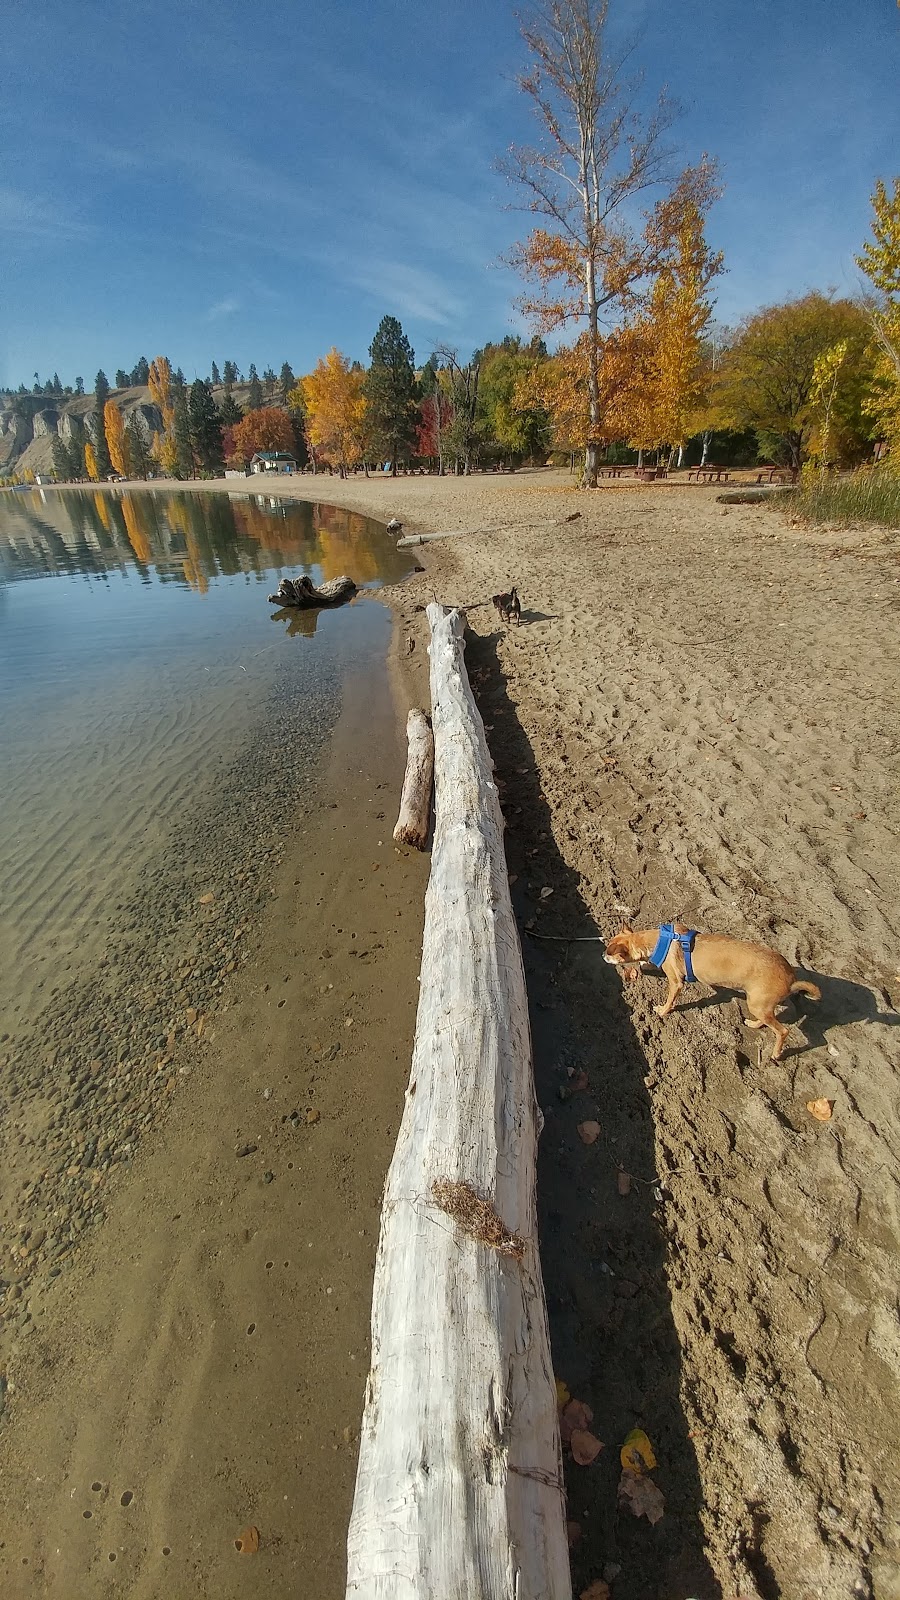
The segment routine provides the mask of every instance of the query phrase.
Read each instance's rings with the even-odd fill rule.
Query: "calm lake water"
[[[383,663],[390,625],[384,607],[365,601],[322,613],[278,613],[266,598],[281,576],[308,573],[316,583],[347,572],[363,590],[400,579],[410,567],[380,524],[341,509],[244,495],[50,490],[0,494],[0,996],[3,1028],[15,1033],[32,1021],[53,987],[73,981],[110,942],[119,916],[132,917],[157,862],[167,859],[169,878],[182,859],[186,875],[215,848],[217,797],[226,796],[232,821],[244,806],[255,830],[283,827],[313,776],[338,713],[345,681]]]

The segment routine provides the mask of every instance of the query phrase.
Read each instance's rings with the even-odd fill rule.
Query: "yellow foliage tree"
[[[363,389],[365,374],[361,367],[350,363],[334,346],[324,358],[318,361],[313,372],[302,379],[301,384],[307,412],[307,431],[309,442],[319,458],[338,468],[342,476],[363,459],[366,404]]]
[[[715,165],[705,159],[685,171],[673,189],[650,209],[641,228],[633,222],[642,194],[663,180],[667,156],[661,139],[673,113],[663,98],[656,114],[642,121],[623,70],[625,56],[617,55],[607,32],[609,0],[547,0],[521,29],[531,57],[530,70],[518,79],[541,125],[542,139],[538,147],[514,149],[505,170],[523,191],[529,211],[547,220],[516,248],[512,259],[536,290],[522,299],[522,308],[544,333],[575,325],[582,328],[577,343],[586,381],[587,433],[583,482],[587,488],[597,485],[600,445],[613,431],[603,411],[602,368],[609,327],[634,316],[646,303],[653,280],[675,251],[686,207],[704,215],[718,193]]]
[[[89,479],[94,482],[99,481],[99,471],[96,454],[93,444],[89,442],[85,444],[85,464]]]
[[[178,454],[174,436],[175,409],[172,394],[172,377],[170,364],[166,356],[158,356],[149,365],[148,383],[151,397],[159,408],[163,424],[163,436],[154,435],[152,454],[167,476],[175,476]]]
[[[104,431],[111,462],[116,472],[126,478],[130,471],[127,442],[122,414],[115,402],[111,399],[106,402],[104,409]]]
[[[867,307],[877,346],[874,391],[868,403],[869,414],[874,416],[888,444],[888,465],[900,476],[900,176],[893,179],[893,192],[889,193],[883,181],[879,180],[872,198],[873,213],[872,240],[865,243],[857,262],[881,297],[869,301]]]

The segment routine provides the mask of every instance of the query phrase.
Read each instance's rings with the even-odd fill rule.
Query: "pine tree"
[[[58,395],[63,394],[63,387],[61,381],[57,372],[54,372],[52,381],[53,387],[53,392]]]
[[[396,476],[398,456],[413,449],[416,435],[417,416],[414,353],[398,319],[385,315],[380,324],[370,349],[371,365],[365,379],[365,395],[367,403],[367,429],[370,442],[377,455],[391,458],[391,476]]]
[[[132,386],[144,386],[148,383],[149,368],[149,364],[146,357],[142,356],[136,364],[130,375],[130,382]]]
[[[192,442],[190,418],[187,395],[183,382],[177,385],[177,375],[173,382],[173,392],[175,396],[174,413],[174,443],[175,447],[173,470],[175,476],[180,479],[186,479],[194,476],[195,466]]]
[[[146,479],[150,470],[151,458],[144,432],[136,412],[132,412],[126,425],[125,432],[126,443],[131,475]]]
[[[79,396],[84,395],[84,381],[82,376],[76,376],[75,383],[75,394]]]
[[[111,463],[104,430],[104,411],[110,392],[108,381],[102,369],[97,374],[95,381],[95,399],[93,435],[96,466],[99,479],[105,479],[111,471]]]
[[[259,409],[262,405],[263,399],[262,387],[259,380],[255,364],[251,364],[249,370],[249,386],[248,409],[253,410]]]
[[[228,389],[219,408],[220,417],[224,426],[233,426],[242,420],[244,413],[234,398],[233,394]]]
[[[120,389],[125,388],[129,386],[129,375],[122,369],[117,369],[115,376],[115,388]]]
[[[281,390],[281,396],[282,404],[286,406],[288,403],[288,395],[294,388],[296,384],[296,379],[289,363],[285,362],[281,369],[279,381]]]
[[[68,481],[72,475],[68,453],[64,442],[57,433],[53,438],[51,443],[53,467],[56,478],[61,481]]]
[[[222,421],[214,401],[210,387],[204,380],[198,379],[191,385],[189,405],[191,436],[195,456],[204,472],[221,473],[224,463],[222,440]]]
[[[223,380],[226,385],[230,385],[237,381],[238,377],[238,371],[236,363],[232,361],[225,361],[223,368]]]
[[[210,381],[213,386],[219,386],[221,382],[221,379],[218,367],[215,361],[213,361],[211,367],[211,377]]]

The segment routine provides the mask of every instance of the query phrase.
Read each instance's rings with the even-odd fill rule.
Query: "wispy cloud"
[[[227,296],[216,302],[208,308],[204,316],[204,321],[209,322],[217,321],[233,315],[240,310],[241,303],[237,296]]]
[[[0,185],[0,232],[12,239],[41,241],[73,239],[86,236],[90,231],[87,225],[78,219],[66,208],[47,198],[25,193],[9,185]]]

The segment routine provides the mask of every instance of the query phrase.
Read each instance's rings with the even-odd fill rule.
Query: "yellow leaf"
[[[817,1098],[806,1103],[806,1108],[815,1119],[824,1122],[830,1121],[832,1117],[834,1102],[824,1098]]]
[[[241,1533],[235,1541],[235,1546],[239,1553],[258,1553],[260,1538],[258,1529],[252,1525],[243,1529]]]
[[[620,1452],[620,1458],[625,1471],[639,1475],[654,1468],[657,1464],[651,1443],[643,1430],[635,1428],[628,1433]]]
[[[560,1409],[564,1408],[572,1398],[565,1381],[556,1379],[556,1387],[557,1401]]]

